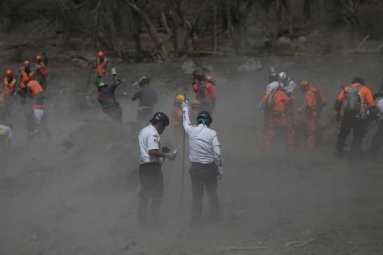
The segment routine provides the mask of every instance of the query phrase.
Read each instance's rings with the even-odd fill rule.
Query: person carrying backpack
[[[306,117],[307,142],[306,148],[311,149],[315,147],[315,139],[318,123],[322,109],[326,104],[326,100],[321,91],[313,85],[304,79],[300,84],[299,88],[305,95],[305,102],[302,107],[302,112],[305,113]]]
[[[375,106],[372,93],[369,88],[365,86],[365,82],[363,78],[357,77],[352,80],[352,85],[345,87],[342,86],[342,90],[339,95],[334,105],[335,110],[337,113],[336,117],[338,122],[341,121],[341,125],[336,146],[338,155],[342,153],[345,146],[346,140],[352,129],[353,132],[353,138],[351,146],[351,151],[355,153],[359,152],[362,142],[364,136],[368,125],[369,117],[375,114]]]
[[[276,135],[276,133],[282,133],[283,136],[285,136],[287,145],[290,146],[292,145],[287,142],[288,140],[288,122],[286,114],[287,104],[291,101],[286,94],[285,89],[280,85],[275,92],[271,97],[270,104],[270,108],[267,126],[266,141],[264,150],[267,154],[271,151],[272,147],[272,142]]]

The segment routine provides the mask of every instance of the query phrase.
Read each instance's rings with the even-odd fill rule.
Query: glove
[[[167,147],[163,147],[161,151],[164,153],[169,153],[172,151]]]
[[[190,100],[186,99],[181,105],[182,109],[187,108],[188,108],[188,101]]]
[[[217,168],[218,172],[218,176],[217,177],[218,179],[222,179],[224,171],[223,167],[221,166]]]
[[[172,161],[174,161],[176,157],[177,154],[173,153],[167,153],[166,152],[165,157]]]
[[[341,119],[341,117],[340,112],[337,112],[336,117],[335,119],[337,123],[339,123]]]

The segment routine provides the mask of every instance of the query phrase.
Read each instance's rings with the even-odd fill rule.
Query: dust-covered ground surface
[[[138,131],[133,128],[138,103],[129,101],[133,89],[129,86],[141,75],[154,75],[152,86],[159,94],[159,106],[155,109],[170,112],[176,88],[192,97],[190,90],[191,77],[183,73],[181,66],[184,60],[172,63],[117,66],[124,82],[119,89],[118,98],[123,107],[124,122],[121,126],[111,123],[101,111],[96,101],[94,105],[85,107],[84,93],[89,69],[51,64],[50,72],[48,98],[46,105],[52,137],[51,141],[42,136],[35,139],[29,147],[25,144],[27,137],[23,109],[19,107],[13,109],[12,122],[15,127],[12,152],[6,167],[2,163],[0,177],[0,254],[34,254],[38,255],[77,254],[91,255],[102,254],[162,254],[167,255],[206,254],[254,254],[267,255],[290,254],[347,254],[370,255],[383,253],[383,203],[382,166],[361,155],[360,160],[335,158],[336,127],[324,137],[328,143],[312,151],[300,149],[286,151],[276,144],[274,153],[267,155],[262,152],[264,137],[262,130],[263,120],[258,106],[267,84],[268,65],[272,64],[280,71],[287,70],[290,77],[296,80],[307,79],[321,88],[329,102],[321,121],[324,126],[329,120],[327,112],[332,112],[332,105],[343,84],[348,84],[355,75],[362,76],[373,90],[378,89],[381,69],[379,55],[333,55],[323,57],[273,58],[261,59],[265,68],[257,72],[237,73],[237,67],[243,60],[239,58],[199,58],[194,62],[213,66],[217,82],[216,89],[218,97],[212,128],[217,130],[222,146],[225,174],[218,186],[223,220],[218,223],[205,225],[195,229],[189,227],[191,198],[188,158],[185,159],[185,182],[182,209],[180,205],[182,170],[182,155],[174,162],[166,161],[163,166],[165,191],[162,207],[162,225],[156,228],[140,226],[136,219],[139,186],[137,173],[139,153],[137,139]],[[170,128],[164,132],[163,145],[176,146]],[[62,145],[64,139],[74,145],[70,150]],[[304,96],[297,92],[298,106]],[[365,139],[365,147],[369,147],[369,139]],[[369,138],[374,132],[373,126],[369,132]]]

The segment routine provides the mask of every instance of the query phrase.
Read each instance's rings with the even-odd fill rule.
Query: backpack
[[[357,86],[351,86],[348,90],[344,92],[344,96],[343,107],[345,112],[356,112],[360,111],[362,103],[362,99],[359,92],[361,87],[363,86],[359,85]]]

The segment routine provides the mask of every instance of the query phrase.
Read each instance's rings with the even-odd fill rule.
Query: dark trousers
[[[381,155],[380,152],[383,142],[383,120],[380,120],[378,124],[377,131],[372,141],[372,143],[369,151],[373,156],[377,156]]]
[[[137,112],[137,116],[136,116],[138,124],[141,126],[143,126],[147,125],[147,124],[152,117],[153,113],[153,108],[149,107],[151,108],[147,107],[149,108],[139,108]]]
[[[209,197],[210,211],[213,217],[219,217],[219,204],[217,192],[217,179],[218,173],[216,165],[214,163],[210,164],[193,163],[189,171],[191,179],[193,200],[192,205],[192,224],[198,223],[201,219],[203,206],[203,194],[205,189]]]
[[[163,195],[163,177],[161,167],[159,163],[147,163],[145,164],[141,164],[139,170],[139,177],[141,185],[141,189],[139,193],[139,206],[137,214],[137,218],[140,222],[145,223],[147,222],[147,206],[151,198],[151,218],[153,222],[158,221],[159,215],[159,211],[161,202]]]
[[[108,115],[114,121],[118,123],[122,123],[122,113],[121,106],[118,104],[114,104],[103,108],[104,113]]]
[[[360,146],[361,148],[363,138],[366,133],[366,132],[368,125],[368,121],[366,120],[362,120],[352,116],[348,117],[346,116],[342,118],[340,130],[338,135],[338,139],[336,147],[338,154],[342,152],[345,146],[346,142],[346,140],[351,131],[352,131],[353,135],[353,137],[351,145],[351,152],[356,153],[360,151]]]

